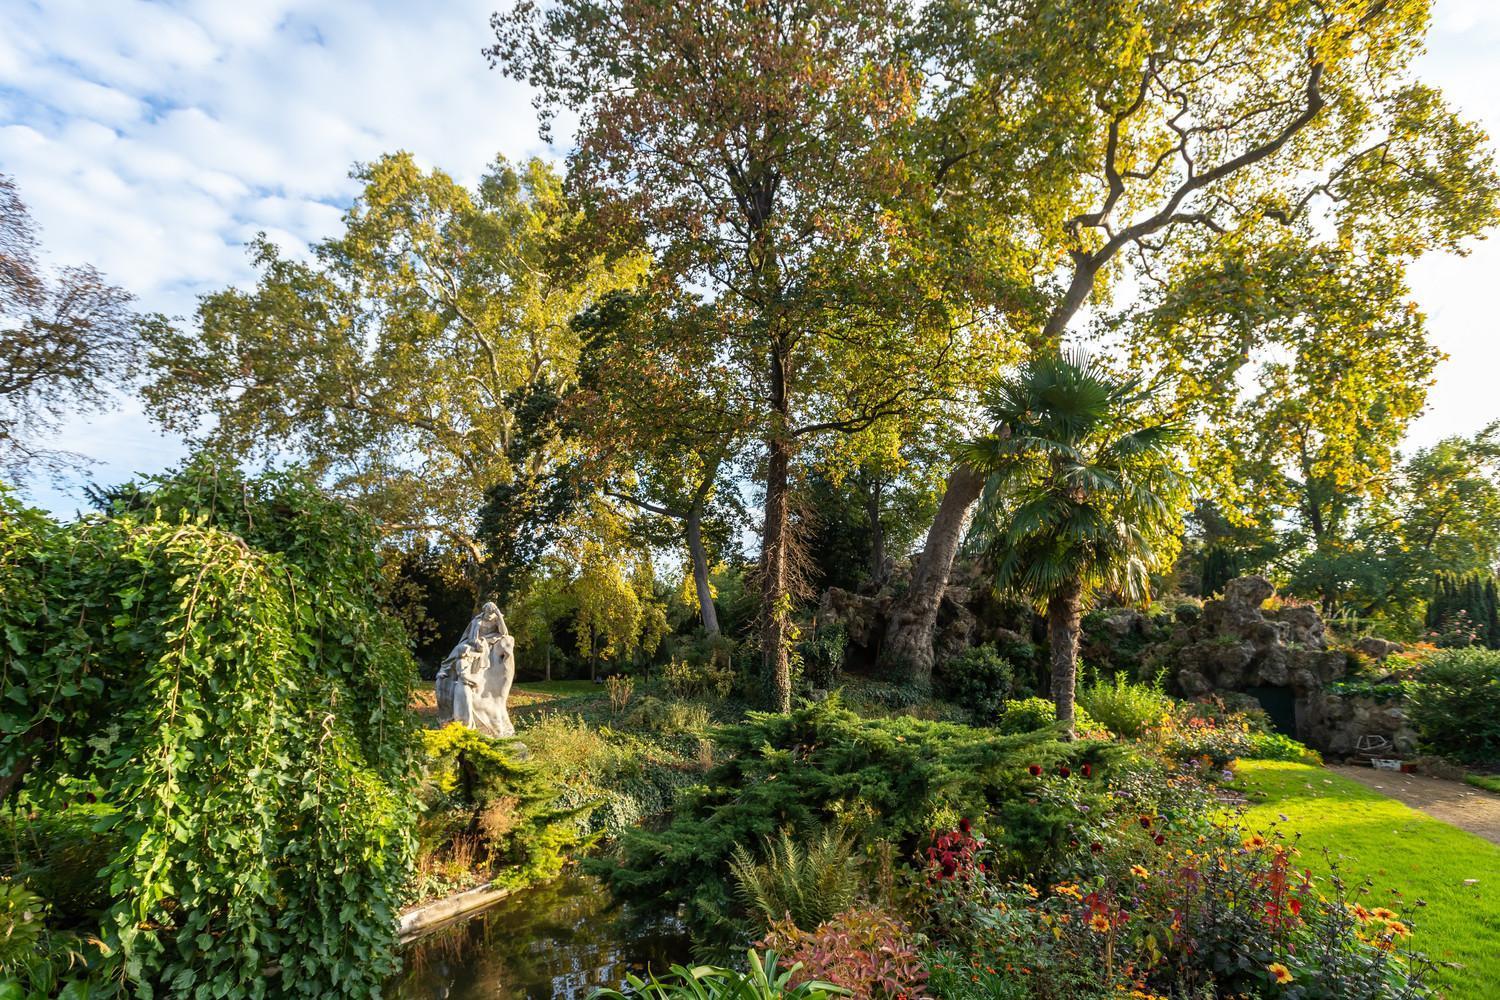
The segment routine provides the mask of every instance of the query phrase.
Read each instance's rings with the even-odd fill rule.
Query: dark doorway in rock
[[[1277,732],[1296,739],[1297,733],[1295,694],[1291,688],[1279,686],[1259,686],[1246,689],[1244,693],[1254,698],[1267,713],[1272,727]]]

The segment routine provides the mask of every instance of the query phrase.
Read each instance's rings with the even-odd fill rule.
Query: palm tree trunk
[[[957,465],[948,478],[947,486],[920,556],[913,569],[910,587],[892,606],[881,654],[881,661],[919,686],[929,685],[934,663],[933,637],[938,611],[961,539],[968,510],[979,497],[984,479],[982,475],[964,465]]]
[[[1051,667],[1051,686],[1058,721],[1072,738],[1074,730],[1075,709],[1074,704],[1076,680],[1078,643],[1080,627],[1080,587],[1076,581],[1067,585],[1048,599],[1046,616]]]

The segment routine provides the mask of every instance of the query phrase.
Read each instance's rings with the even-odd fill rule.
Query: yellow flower
[[[1395,912],[1383,907],[1376,907],[1370,914],[1375,918],[1384,921],[1390,921],[1397,920],[1399,916]]]
[[[1109,931],[1111,926],[1109,918],[1104,914],[1100,912],[1095,912],[1089,920],[1089,927],[1097,933],[1104,933]]]
[[[1371,916],[1370,912],[1361,905],[1357,904],[1353,904],[1350,908],[1353,914],[1362,922],[1366,922],[1370,920]]]
[[[1037,898],[1039,894],[1035,886],[1028,883],[1023,883],[1021,887],[1024,892],[1031,898]]]
[[[1278,962],[1266,966],[1268,970],[1277,984],[1284,985],[1292,981],[1293,977],[1291,972],[1286,965]]]
[[[1136,864],[1131,866],[1130,872],[1137,877],[1144,880],[1149,878],[1149,874],[1148,870],[1139,864]]]
[[[1082,895],[1076,886],[1064,883],[1053,886],[1052,890],[1055,895],[1068,896],[1078,900],[1082,900]]]
[[[1250,849],[1259,849],[1265,847],[1267,843],[1266,839],[1259,834],[1253,834],[1243,841],[1243,846]]]

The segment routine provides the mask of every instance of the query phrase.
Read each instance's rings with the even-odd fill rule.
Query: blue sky
[[[189,316],[197,294],[251,278],[242,246],[260,230],[295,254],[336,230],[341,209],[354,195],[349,165],[400,148],[471,183],[497,153],[515,157],[550,152],[538,142],[528,93],[487,67],[480,53],[495,0],[392,2],[218,0],[148,3],[131,0],[6,0],[0,7],[0,172],[13,175],[32,211],[53,264],[92,263],[137,295],[142,308]],[[1491,238],[1466,257],[1442,256],[1418,262],[1411,279],[1437,344],[1452,357],[1440,369],[1428,411],[1412,429],[1411,445],[1473,430],[1500,417],[1500,396],[1494,388],[1500,357],[1495,289],[1500,280],[1500,238]],[[1500,1],[1437,0],[1433,28],[1420,73],[1491,133],[1500,133]],[[157,434],[132,400],[121,399],[107,411],[70,422],[51,444],[90,456],[98,464],[60,488],[34,483],[29,498],[62,514],[80,506],[78,486],[87,481],[115,482],[172,464],[184,454],[180,443]]]

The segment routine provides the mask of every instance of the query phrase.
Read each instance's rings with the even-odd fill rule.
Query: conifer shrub
[[[492,883],[505,886],[525,886],[557,876],[570,856],[593,839],[584,835],[579,821],[599,803],[565,804],[558,788],[549,781],[537,764],[524,758],[514,741],[493,739],[457,723],[423,733],[427,778],[423,788],[422,849],[429,856],[476,837],[482,852],[476,867]]]
[[[100,823],[119,844],[103,869],[109,906],[95,932],[109,946],[88,971],[97,996],[117,988],[142,995],[369,996],[395,967],[395,923],[414,852],[415,727],[407,703],[415,669],[403,631],[381,611],[374,525],[297,474],[241,478],[230,465],[200,458],[180,472],[119,491],[113,511],[63,527],[0,496],[0,792],[41,813],[60,812],[75,788],[91,788],[110,816]]]
[[[718,750],[727,757],[704,776],[702,785],[688,791],[663,830],[627,830],[618,857],[586,862],[623,900],[658,907],[680,905],[697,938],[707,944],[732,942],[744,916],[729,867],[739,845],[755,844],[785,828],[805,838],[833,824],[844,824],[863,846],[889,841],[900,857],[910,857],[925,841],[934,826],[968,817],[987,828],[1011,864],[1027,865],[1052,853],[1068,840],[1067,826],[1076,815],[1073,806],[1027,801],[1041,775],[1076,767],[1114,752],[1088,740],[1065,745],[1048,730],[1006,737],[974,727],[899,717],[866,720],[845,709],[835,697],[785,715],[752,713],[745,722],[717,730]]]

